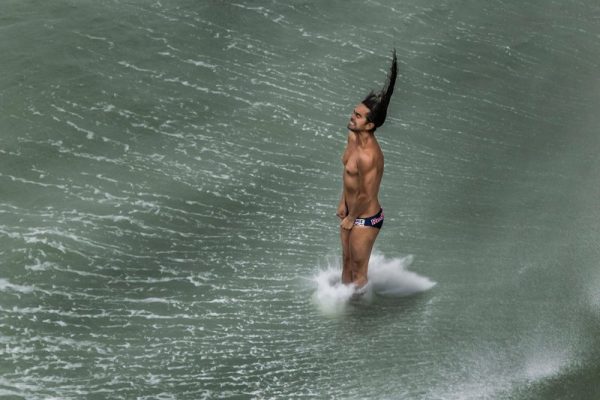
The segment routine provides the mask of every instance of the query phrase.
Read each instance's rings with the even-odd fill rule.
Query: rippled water
[[[597,399],[600,394],[600,344],[599,199],[600,9],[595,1],[401,2],[225,1],[57,1],[45,3],[7,0],[0,10],[0,397],[33,399],[160,398]],[[336,284],[340,250],[335,210],[341,186],[341,158],[350,110],[365,94],[383,83],[392,48],[398,50],[401,72],[386,125],[377,134],[387,161],[380,199],[387,213],[371,264],[372,291],[362,300],[349,300],[344,288]]]

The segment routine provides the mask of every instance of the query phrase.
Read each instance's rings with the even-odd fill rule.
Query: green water
[[[0,11],[0,397],[36,399],[120,398],[124,399],[283,398],[394,399],[595,399],[600,397],[600,247],[599,176],[600,8],[594,1],[301,2],[134,1],[2,1]],[[341,157],[346,137],[345,127],[354,104],[383,82],[393,46],[399,54],[400,74],[386,123],[377,133],[387,164],[379,198],[387,216],[371,262],[372,280],[395,293],[385,296],[378,290],[359,302],[340,301],[340,291],[328,283],[339,269],[339,235],[335,211],[341,187]]]

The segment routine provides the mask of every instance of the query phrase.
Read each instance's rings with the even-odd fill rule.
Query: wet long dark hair
[[[362,102],[370,111],[367,116],[367,120],[375,125],[373,131],[384,124],[387,115],[387,111],[394,88],[397,76],[397,62],[396,51],[394,48],[392,62],[385,84],[380,92],[371,91],[367,97]]]

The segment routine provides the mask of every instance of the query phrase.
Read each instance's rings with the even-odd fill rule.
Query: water
[[[0,397],[36,399],[120,398],[125,399],[279,398],[408,399],[595,399],[600,397],[599,185],[600,9],[595,1],[409,1],[325,2],[243,1],[4,1],[0,11]],[[364,94],[382,84],[393,46],[398,50],[401,72],[386,124],[377,134],[387,160],[380,198],[387,215],[371,264],[372,291],[364,299],[350,301],[335,281],[340,249],[335,211],[341,187],[341,157],[349,113]]]

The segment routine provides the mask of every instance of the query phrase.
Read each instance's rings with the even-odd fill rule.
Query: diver
[[[379,202],[378,195],[384,170],[384,156],[375,135],[376,129],[382,126],[386,119],[388,106],[393,92],[397,74],[397,63],[396,52],[394,49],[390,68],[384,88],[378,93],[372,91],[353,109],[348,126],[347,144],[342,157],[343,169],[343,188],[336,215],[341,219],[340,230],[342,249],[342,284],[354,285],[357,294],[365,293],[367,281],[368,264],[374,243],[384,222],[383,210]]]

